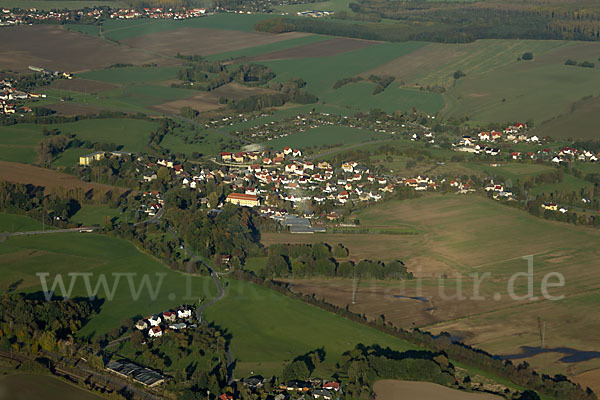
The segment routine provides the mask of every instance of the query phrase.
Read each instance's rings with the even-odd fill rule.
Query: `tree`
[[[526,61],[534,59],[533,58],[533,53],[531,52],[525,52],[521,57],[522,60],[526,60]]]
[[[297,380],[305,380],[309,378],[310,373],[309,369],[304,360],[296,360],[291,363],[285,366],[282,373],[282,378],[284,381]]]
[[[466,75],[463,71],[459,70],[458,70],[453,74],[454,79],[457,80],[461,78],[461,77],[465,77]]]

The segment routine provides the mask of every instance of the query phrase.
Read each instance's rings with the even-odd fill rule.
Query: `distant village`
[[[3,8],[0,14],[0,26],[9,26],[45,22],[76,22],[82,19],[99,20],[104,18],[113,19],[137,19],[144,18],[181,20],[200,17],[208,14],[206,8],[182,8],[178,9],[158,7],[136,9],[134,8],[111,8],[105,7],[101,8],[95,7],[75,11],[65,10],[39,10],[35,8],[24,9],[16,8]]]
[[[14,81],[9,79],[0,80],[0,114],[7,115],[13,115],[19,113],[27,113],[32,112],[31,108],[23,105],[19,105],[19,103],[30,99],[45,98],[46,94],[20,91],[14,87]]]

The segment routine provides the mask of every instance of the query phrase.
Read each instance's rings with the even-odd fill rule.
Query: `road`
[[[46,234],[69,233],[78,232],[83,229],[88,230],[95,230],[100,228],[94,227],[81,227],[79,228],[56,229],[33,231],[10,232],[6,232],[0,233],[0,242],[2,242],[9,236],[20,236],[33,235]]]

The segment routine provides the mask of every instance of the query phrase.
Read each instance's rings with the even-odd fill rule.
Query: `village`
[[[19,104],[30,99],[46,98],[46,94],[20,91],[14,87],[15,81],[8,79],[0,80],[0,114],[7,115],[14,115],[18,113],[31,113],[33,108]]]
[[[131,8],[111,8],[105,7],[101,8],[95,7],[75,11],[67,10],[39,10],[35,8],[24,9],[16,8],[3,8],[0,14],[0,26],[12,26],[24,24],[51,22],[58,23],[63,22],[70,23],[76,23],[81,20],[86,19],[96,21],[104,18],[117,19],[139,19],[143,18],[156,19],[166,19],[181,20],[200,17],[208,14],[206,8],[177,8],[147,7],[139,9]]]

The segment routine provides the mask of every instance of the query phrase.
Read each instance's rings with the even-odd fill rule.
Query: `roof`
[[[227,198],[239,200],[258,201],[258,197],[255,195],[246,194],[238,193],[232,193],[228,195]]]

